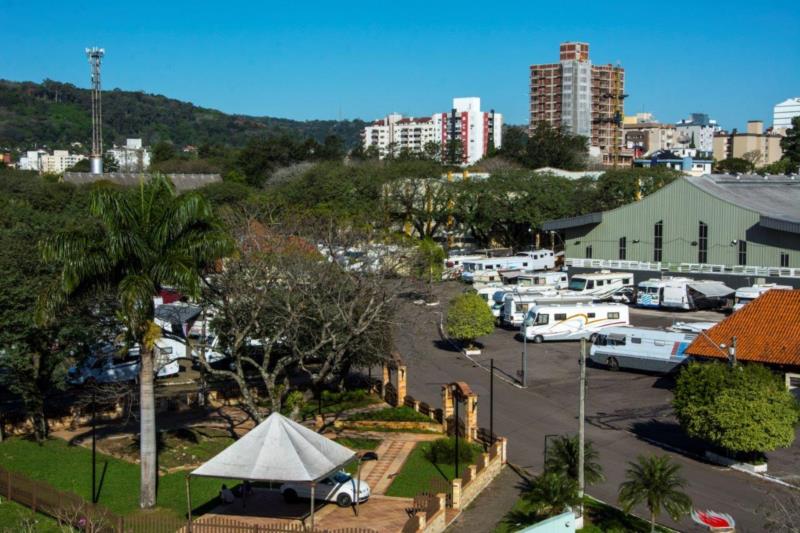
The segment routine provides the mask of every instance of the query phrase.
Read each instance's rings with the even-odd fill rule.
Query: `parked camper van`
[[[677,331],[668,329],[621,327],[611,327],[597,334],[590,350],[589,360],[596,364],[605,366],[610,370],[617,370],[621,368],[662,373],[670,373],[686,362],[687,358],[684,352],[699,333],[688,331]]]
[[[517,286],[522,287],[545,287],[559,289],[566,289],[568,286],[568,276],[566,272],[561,272],[555,271],[553,272],[525,273],[518,275],[516,279]]]
[[[689,310],[708,309],[718,309],[724,306],[735,291],[722,282],[713,280],[695,280],[683,277],[666,277],[659,279],[651,279],[640,283],[637,298],[637,305],[656,308]]]
[[[578,294],[590,296],[596,301],[600,301],[607,300],[620,289],[624,287],[632,287],[634,278],[633,273],[623,272],[612,272],[608,270],[603,270],[599,272],[580,274],[574,274],[570,279],[566,293]]]
[[[554,340],[577,340],[583,338],[590,338],[597,333],[609,327],[629,325],[629,308],[625,305],[617,303],[602,304],[598,303],[578,303],[576,304],[538,304],[530,308],[526,317],[524,331],[527,339],[537,343]]]
[[[754,300],[766,292],[773,289],[780,290],[791,290],[792,286],[780,285],[771,283],[769,284],[757,284],[747,287],[741,287],[735,291],[734,300],[733,311],[737,311],[743,307],[748,303]]]
[[[553,250],[538,250],[518,253],[512,256],[500,257],[492,257],[481,259],[466,261],[463,264],[462,280],[471,283],[476,272],[481,271],[504,271],[518,269],[529,270],[534,271],[552,269],[555,265],[555,260]]]

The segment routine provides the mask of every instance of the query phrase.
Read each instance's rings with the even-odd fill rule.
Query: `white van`
[[[592,296],[595,301],[601,301],[609,299],[615,293],[624,287],[633,287],[634,277],[633,273],[623,272],[612,272],[608,270],[603,270],[599,272],[580,274],[575,274],[571,277],[567,288],[566,293],[579,294]]]
[[[651,328],[611,327],[595,335],[594,341],[589,353],[589,360],[610,370],[617,370],[621,368],[653,372],[668,373],[672,372],[687,361],[685,351],[698,334],[696,332]]]
[[[536,305],[530,308],[526,317],[524,330],[526,338],[536,343],[555,340],[578,340],[582,338],[589,338],[608,327],[629,325],[629,309],[626,305],[617,303],[578,303],[576,304],[548,304]]]
[[[694,310],[701,309],[718,309],[724,306],[735,291],[720,281],[710,280],[698,280],[682,277],[666,277],[662,279],[652,279],[640,283],[637,298],[637,305],[668,309]]]
[[[694,282],[693,279],[682,277],[665,277],[661,278],[653,278],[640,282],[637,287],[636,305],[639,307],[652,308],[660,308],[664,299],[664,291],[665,287],[670,287],[669,294],[674,302],[677,291],[675,289],[679,287],[683,288],[688,283]]]
[[[476,272],[483,271],[505,271],[517,269],[530,270],[532,271],[553,269],[555,265],[555,259],[553,251],[549,250],[535,250],[527,252],[521,252],[512,256],[500,257],[493,257],[468,261],[463,262],[462,280],[466,282],[472,282]]]
[[[545,287],[559,289],[566,289],[568,286],[568,273],[555,271],[554,272],[524,273],[516,277],[516,281],[519,287],[536,287],[543,288]]]
[[[791,290],[792,287],[784,285],[779,285],[774,283],[764,284],[755,284],[751,286],[739,288],[735,290],[733,311],[736,311],[740,309],[766,292],[773,289],[780,290]]]

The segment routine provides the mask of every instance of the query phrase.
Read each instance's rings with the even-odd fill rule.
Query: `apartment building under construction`
[[[613,164],[619,162],[626,155],[622,153],[623,137],[621,124],[624,113],[624,70],[621,66],[605,65],[593,65],[590,60],[588,43],[569,42],[560,44],[559,63],[532,65],[530,69],[530,129],[534,129],[543,121],[557,127],[562,127],[572,133],[585,136],[590,139],[590,146],[601,152],[604,163]]]

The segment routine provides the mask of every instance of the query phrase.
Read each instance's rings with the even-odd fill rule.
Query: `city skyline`
[[[0,59],[0,77],[20,81],[41,81],[47,78],[89,87],[89,76],[82,49],[93,45],[105,47],[104,89],[144,90],[230,113],[305,119],[359,118],[370,121],[394,111],[413,116],[429,116],[454,96],[480,96],[484,107],[504,114],[507,124],[528,124],[529,65],[551,62],[561,41],[589,42],[594,64],[620,63],[626,72],[625,113],[652,112],[659,121],[673,123],[695,112],[707,113],[727,129],[745,129],[747,120],[758,119],[771,126],[773,105],[800,94],[800,49],[789,44],[800,34],[800,9],[788,1],[755,6],[733,1],[720,13],[712,2],[670,3],[670,13],[659,12],[658,17],[583,3],[571,6],[569,12],[550,6],[506,5],[493,14],[462,4],[407,4],[404,12],[354,3],[347,9],[319,4],[300,8],[275,6],[257,8],[232,2],[223,13],[211,4],[162,5],[144,1],[135,12],[123,6],[88,3],[77,7],[45,2],[34,24],[6,24],[0,43],[7,50],[25,50],[25,54],[4,54]],[[23,21],[28,8],[22,2],[12,1],[4,9],[4,19]]]

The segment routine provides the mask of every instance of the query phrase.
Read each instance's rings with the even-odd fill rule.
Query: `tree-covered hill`
[[[139,92],[115,89],[103,92],[103,111],[104,143],[110,147],[112,143],[121,144],[128,137],[141,137],[147,145],[169,140],[177,146],[211,144],[242,146],[251,138],[285,133],[314,138],[321,143],[327,135],[335,134],[343,139],[348,147],[356,146],[364,122],[360,120],[345,121],[323,120],[301,121],[269,117],[257,117],[227,114],[163,96]],[[90,90],[50,80],[40,83],[0,80],[0,147],[23,149],[36,146],[67,147],[71,142],[91,143]]]

